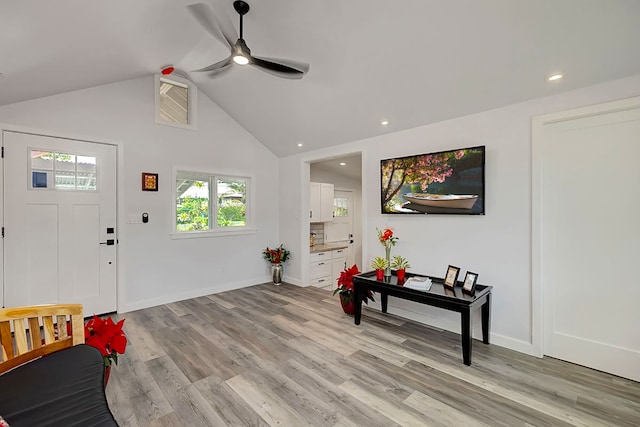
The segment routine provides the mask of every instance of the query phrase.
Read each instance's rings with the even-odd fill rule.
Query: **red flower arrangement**
[[[332,295],[340,293],[341,302],[343,305],[353,302],[354,298],[354,292],[353,277],[360,273],[356,264],[355,264],[350,268],[345,268],[345,270],[341,272],[340,276],[337,280],[338,285]],[[368,298],[375,302],[372,291],[367,290],[367,293],[363,297],[363,302],[368,305]]]
[[[268,247],[263,250],[263,257],[268,261],[273,264],[278,264],[283,263],[287,261],[290,255],[290,251],[285,249],[282,243],[278,248],[272,249]]]
[[[378,238],[381,244],[386,248],[390,248],[390,247],[395,245],[398,239],[398,238],[393,236],[393,229],[388,227],[382,230],[377,229],[378,234]]]
[[[91,318],[85,325],[85,343],[98,349],[103,357],[106,368],[111,366],[111,361],[117,365],[118,354],[124,354],[127,343],[127,338],[122,328],[125,319],[120,320],[116,325],[110,317],[104,320],[95,315],[92,320]]]

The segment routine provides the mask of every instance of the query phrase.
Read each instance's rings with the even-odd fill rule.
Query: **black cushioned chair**
[[[84,339],[82,309],[81,305],[49,305],[7,309],[0,309],[0,343],[2,347],[0,357],[0,415],[13,427],[28,426],[118,426],[108,406],[104,389],[104,360],[99,351],[93,347],[83,344]]]

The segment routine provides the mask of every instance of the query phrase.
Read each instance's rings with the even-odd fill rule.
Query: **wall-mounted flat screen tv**
[[[485,146],[474,147],[381,160],[381,209],[383,214],[448,214],[485,215]]]

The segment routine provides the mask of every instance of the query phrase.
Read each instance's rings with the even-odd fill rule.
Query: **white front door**
[[[4,215],[4,270],[3,283],[5,307],[50,303],[82,303],[85,316],[116,311],[116,146],[22,133],[5,131],[3,135],[4,153],[3,171],[4,187],[3,197]]]
[[[539,224],[534,223],[534,233],[539,233],[540,261],[538,270],[543,292],[544,332],[544,354],[635,380],[640,382],[640,333],[637,303],[640,299],[640,282],[635,267],[640,258],[640,192],[637,188],[640,184],[640,99],[635,107],[621,110],[621,106],[601,106],[602,111],[590,110],[573,117],[548,119],[534,139],[534,178],[539,170],[539,178],[534,180],[534,193],[541,197],[533,206],[540,213]]]
[[[326,243],[342,243],[348,245],[346,256],[346,265],[350,268],[354,263],[353,238],[353,215],[354,197],[352,191],[344,191],[334,190],[333,217],[333,221],[325,223]]]

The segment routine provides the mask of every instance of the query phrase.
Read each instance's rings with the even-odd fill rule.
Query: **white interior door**
[[[333,217],[333,221],[325,223],[325,241],[329,243],[344,243],[348,244],[346,256],[346,262],[349,267],[354,264],[353,237],[353,217],[354,197],[352,191],[344,191],[334,190]]]
[[[533,147],[539,155],[540,184],[540,276],[543,291],[544,351],[547,355],[640,381],[640,333],[637,303],[640,298],[640,282],[635,268],[640,256],[640,166],[640,99],[635,108],[618,111],[609,109],[564,120],[549,121],[543,128]]]
[[[116,311],[116,146],[6,131],[3,136],[5,154],[3,171],[4,187],[4,275],[3,280],[5,307],[49,303],[82,303],[86,316]]]

